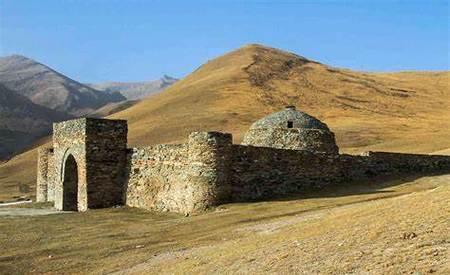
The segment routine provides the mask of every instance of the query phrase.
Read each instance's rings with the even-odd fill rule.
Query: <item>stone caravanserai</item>
[[[305,113],[298,111],[291,105],[284,110],[270,115],[254,123],[247,132],[241,144],[232,144],[232,134],[217,132],[192,132],[185,144],[164,144],[139,148],[127,148],[127,122],[123,120],[84,118],[55,123],[53,127],[53,147],[39,150],[37,177],[37,202],[52,201],[57,210],[85,211],[89,209],[124,205],[159,211],[170,211],[182,213],[198,212],[223,203],[261,200],[294,194],[306,190],[384,175],[407,175],[413,173],[450,173],[450,156],[393,153],[383,152],[369,152],[358,155],[339,154],[334,135],[324,123]]]

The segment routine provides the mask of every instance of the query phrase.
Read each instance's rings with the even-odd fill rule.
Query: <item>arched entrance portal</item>
[[[72,211],[78,211],[78,169],[76,161],[74,157],[70,154],[67,158],[65,162],[64,168],[63,191],[63,210]]]

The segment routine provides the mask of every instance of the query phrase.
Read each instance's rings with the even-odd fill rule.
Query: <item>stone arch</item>
[[[70,209],[84,212],[90,208],[101,208],[121,204],[124,181],[122,175],[127,163],[127,152],[126,148],[127,126],[126,121],[85,118],[81,118],[53,124],[54,165],[55,169],[55,208],[59,210]],[[73,202],[74,198],[78,199],[76,209]],[[75,184],[77,189],[77,193],[75,197]],[[68,201],[73,201],[68,206]],[[73,195],[68,196],[69,192]]]
[[[78,172],[79,168],[75,158],[72,154],[69,154],[64,158],[62,175],[63,201],[62,206],[63,210],[74,211],[78,211],[78,184],[79,186]]]
[[[61,160],[59,163],[59,168],[58,166],[59,174],[59,178],[60,182],[63,182],[64,180],[65,168],[66,162],[69,156],[70,156],[74,157],[77,164],[78,166],[78,162],[76,160],[76,155],[73,150],[70,149],[72,148],[66,148],[63,152]]]

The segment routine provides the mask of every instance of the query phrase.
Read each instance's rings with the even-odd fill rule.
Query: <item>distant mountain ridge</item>
[[[35,140],[50,133],[53,122],[65,120],[72,117],[67,114],[53,110],[47,108],[33,103],[27,98],[11,90],[0,84],[0,159],[25,148]]]
[[[0,82],[8,88],[28,98],[34,103],[54,110],[71,114],[77,116],[81,116],[89,113],[109,103],[126,100],[126,98],[117,92],[109,92],[99,91],[76,81],[38,62],[24,56],[18,55],[13,55],[0,58]]]
[[[165,75],[163,77],[157,80],[140,82],[110,82],[94,84],[85,84],[91,87],[98,90],[102,90],[108,92],[118,92],[124,96],[128,100],[139,100],[144,98],[150,95],[161,91],[178,81],[178,79]]]
[[[50,133],[52,123],[70,118],[87,116],[100,117],[106,116],[130,107],[149,95],[159,92],[175,83],[178,79],[165,75],[159,80],[138,82],[114,82],[95,84],[84,84],[76,81],[62,74],[43,64],[22,55],[13,55],[0,58],[0,115],[0,160],[7,158],[33,143],[40,137]]]

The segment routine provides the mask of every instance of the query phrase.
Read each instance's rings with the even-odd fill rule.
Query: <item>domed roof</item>
[[[288,106],[285,110],[269,115],[255,122],[250,128],[244,136],[242,144],[261,147],[267,147],[281,149],[300,150],[304,150],[317,153],[321,153],[338,154],[339,149],[336,143],[334,133],[332,133],[326,124],[307,114],[296,110],[294,106]]]
[[[327,125],[318,120],[318,119],[303,112],[297,111],[294,106],[287,106],[283,111],[277,112],[269,115],[257,121],[251,125],[250,129],[256,129],[279,128],[307,129],[317,129],[322,130],[329,131]]]

